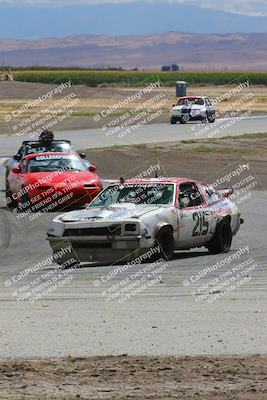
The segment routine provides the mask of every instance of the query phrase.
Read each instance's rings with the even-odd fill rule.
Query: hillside
[[[0,40],[0,65],[12,65],[13,67],[38,65],[47,66],[63,66],[68,67],[72,66],[89,67],[121,66],[125,68],[137,68],[158,69],[164,64],[178,63],[183,66],[185,70],[227,70],[267,70],[267,33],[257,34],[233,34],[215,35],[169,32],[168,33],[142,36],[108,36],[98,35],[78,36],[59,38],[47,38],[36,40],[26,40],[4,39]]]

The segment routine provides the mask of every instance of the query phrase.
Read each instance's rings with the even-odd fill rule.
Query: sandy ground
[[[104,178],[117,179],[121,176],[128,178],[132,178],[148,170],[150,166],[155,166],[158,162],[160,166],[160,173],[165,176],[178,176],[198,179],[211,182],[233,170],[239,165],[249,163],[250,173],[255,175],[260,184],[254,190],[265,190],[267,186],[266,164],[267,160],[267,134],[259,134],[257,135],[246,135],[242,137],[230,138],[222,140],[218,139],[212,139],[202,140],[201,143],[193,140],[169,143],[160,143],[156,145],[116,146],[106,149],[91,149],[86,151],[88,159],[97,166],[99,172]],[[230,184],[234,184],[232,180]]]
[[[140,99],[136,99],[122,104],[122,102],[139,92],[142,88],[108,87],[102,86],[95,88],[88,87],[84,85],[76,85],[66,89],[61,94],[53,95],[52,99],[18,113],[20,107],[34,100],[56,88],[57,85],[37,83],[17,82],[0,82],[0,134],[9,132],[12,126],[19,123],[25,124],[28,118],[40,120],[40,115],[37,119],[36,115],[40,112],[43,118],[43,111],[49,108],[54,110],[54,106],[59,115],[63,115],[62,106],[55,106],[58,100],[63,98],[68,95],[74,93],[77,103],[72,104],[72,100],[67,101],[68,105],[67,112],[71,111],[71,115],[62,121],[58,120],[53,130],[66,130],[95,128],[98,126],[94,119],[95,116],[107,110],[110,106],[113,111],[105,120],[106,124],[113,121],[119,115],[123,115],[128,111],[133,111],[137,106],[147,111],[146,101],[160,94],[163,94],[162,100],[156,100],[155,103],[160,104],[159,107],[161,114],[152,120],[153,123],[169,122],[169,112],[176,99],[175,88],[167,88],[165,87],[154,89],[152,94],[142,95]],[[254,100],[246,99],[243,107],[253,113],[267,113],[267,98],[265,86],[252,86],[239,93],[231,96],[229,100],[220,101],[216,106],[219,115],[225,108],[236,109],[236,102],[245,97],[248,93],[252,94]],[[218,98],[228,92],[236,86],[233,85],[217,86],[189,86],[187,94],[192,95],[208,96],[213,99]],[[7,115],[11,115],[13,111],[17,116],[7,123],[5,119]],[[120,101],[122,105],[117,108],[113,109],[114,105],[119,104]],[[156,75],[152,81],[157,81]],[[153,110],[149,113],[153,114]],[[227,115],[224,111],[223,115]]]
[[[0,400],[22,400],[26,399],[43,400],[68,400],[75,399],[88,400],[105,399],[128,400],[132,399],[141,400],[151,399],[160,400],[188,399],[209,400],[263,400],[267,398],[267,356],[262,356],[221,358],[201,357],[192,358],[158,357],[153,358],[145,357],[129,357],[125,355],[118,357],[74,358],[70,357],[66,359],[38,359],[10,361],[6,360],[0,362]]]

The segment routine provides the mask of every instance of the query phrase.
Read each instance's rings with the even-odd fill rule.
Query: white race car
[[[143,180],[122,180],[109,186],[98,195],[86,209],[66,213],[55,218],[50,224],[47,236],[54,254],[56,263],[63,264],[70,258],[75,259],[77,263],[88,262],[116,262],[120,260],[128,261],[144,253],[149,249],[157,246],[160,250],[159,256],[168,260],[172,258],[175,250],[187,250],[192,248],[205,246],[212,253],[226,252],[230,250],[233,235],[237,233],[242,222],[238,207],[229,199],[233,189],[216,190],[209,184],[181,178],[159,178]]]
[[[211,102],[209,98],[205,97],[199,97],[195,96],[193,97],[182,97],[178,99],[176,105],[173,105],[171,112],[171,116],[170,120],[171,124],[175,124],[179,121],[181,124],[185,124],[191,120],[196,121],[204,121],[212,123],[215,122],[216,117],[215,113],[215,109]]]

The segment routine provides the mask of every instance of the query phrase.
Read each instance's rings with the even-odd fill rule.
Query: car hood
[[[128,203],[126,204],[115,204],[110,206],[104,207],[90,207],[84,210],[75,211],[64,214],[60,218],[62,222],[94,221],[99,221],[103,220],[108,221],[120,220],[122,221],[133,218],[137,219],[149,213],[157,213],[159,208],[169,206],[153,205],[137,205]]]
[[[87,181],[85,182],[95,181],[97,178],[95,174],[88,171],[79,171],[75,172],[73,171],[69,171],[71,172],[66,172],[55,174],[57,173],[51,172],[46,172],[28,173],[27,176],[28,180],[32,182],[38,182],[42,184],[43,185],[54,185],[60,183],[64,181],[67,183],[68,178],[69,179],[71,184],[71,182],[80,181],[82,182]]]

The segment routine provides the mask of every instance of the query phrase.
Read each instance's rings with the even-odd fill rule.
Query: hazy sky
[[[181,3],[185,5],[189,5],[192,4],[201,7],[205,8],[209,8],[226,11],[239,14],[265,16],[267,15],[267,0],[138,0],[141,2],[172,2]],[[36,5],[47,5],[54,6],[82,4],[116,3],[123,3],[135,1],[136,0],[0,0],[0,5],[16,5],[16,6],[25,4]]]

